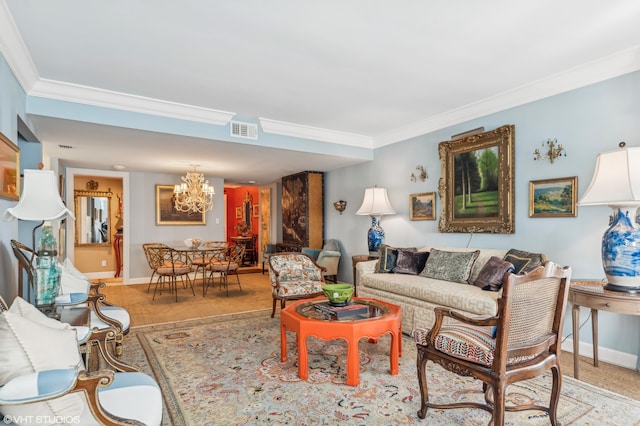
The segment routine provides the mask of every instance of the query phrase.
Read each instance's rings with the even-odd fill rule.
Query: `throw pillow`
[[[418,275],[424,267],[430,252],[424,252],[400,249],[398,248],[397,253],[396,265],[393,269],[393,273],[407,274]]]
[[[485,264],[473,284],[485,290],[492,291],[498,291],[501,289],[504,275],[509,272],[513,272],[515,269],[513,264],[494,256],[492,256]]]
[[[505,255],[503,259],[513,264],[515,269],[514,273],[519,274],[528,272],[546,262],[546,256],[543,254],[514,249],[510,249]]]
[[[378,261],[375,272],[378,273],[392,273],[396,265],[396,261],[399,248],[390,246],[385,244],[381,244],[378,253]],[[416,247],[412,248],[401,248],[404,250],[412,251],[416,251]]]
[[[425,277],[467,284],[474,264],[480,252],[479,250],[468,252],[453,252],[443,251],[435,249],[431,249],[430,254],[427,260],[424,268],[420,275]]]
[[[37,371],[66,368],[77,368],[82,366],[75,329],[57,329],[32,320],[10,311],[5,311],[0,317],[0,385],[4,385],[8,381],[15,377]]]

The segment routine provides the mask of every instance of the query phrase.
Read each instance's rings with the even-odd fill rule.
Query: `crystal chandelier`
[[[187,174],[181,178],[183,182],[174,186],[174,206],[176,211],[183,212],[203,213],[212,209],[213,205],[214,187],[208,183],[203,174],[196,171],[196,166],[194,166],[194,172],[187,172]]]

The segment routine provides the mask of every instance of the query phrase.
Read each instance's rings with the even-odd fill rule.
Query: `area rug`
[[[313,338],[308,338],[309,356],[309,378],[305,381],[297,378],[297,353],[294,334],[288,334],[288,361],[280,362],[280,331],[278,318],[271,319],[268,311],[258,311],[161,325],[133,328],[125,340],[125,359],[154,376],[162,388],[165,404],[164,425],[409,425],[414,424],[447,425],[487,425],[491,415],[481,410],[464,409],[452,410],[429,410],[424,421],[416,416],[421,401],[416,373],[416,349],[411,339],[404,336],[398,376],[389,375],[389,337],[385,336],[375,344],[362,340],[359,345],[360,371],[360,385],[356,387],[346,385],[346,344],[340,340],[328,342]],[[563,425],[640,425],[640,402],[595,387],[565,376],[559,408],[559,419]],[[461,378],[433,364],[428,365],[428,379],[431,401],[482,400],[481,383],[469,378]],[[551,378],[544,376],[508,387],[508,402],[514,404],[525,403],[532,399],[547,405]],[[506,414],[506,425],[549,425],[546,413],[530,411]]]

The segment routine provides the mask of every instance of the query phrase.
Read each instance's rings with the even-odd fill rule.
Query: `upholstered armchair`
[[[273,253],[269,258],[269,271],[272,288],[273,306],[271,317],[273,318],[276,310],[276,301],[280,299],[280,305],[281,309],[285,308],[286,301],[316,297],[323,294],[322,286],[325,282],[323,274],[325,268],[317,264],[312,258],[305,254],[296,252]]]
[[[417,328],[414,335],[417,346],[417,361],[418,379],[421,395],[421,405],[418,416],[424,420],[428,409],[480,408],[492,414],[491,425],[504,425],[506,411],[537,410],[546,412],[552,425],[557,425],[557,410],[561,389],[562,377],[560,369],[561,336],[570,283],[571,268],[549,262],[523,275],[507,274],[503,280],[502,294],[499,300],[497,315],[483,318],[471,318],[453,310],[440,307],[435,308],[436,320],[431,330]],[[428,393],[427,379],[429,375],[426,370],[428,360],[436,363],[455,374],[473,377],[483,382],[484,403],[471,401],[454,403],[434,402]],[[535,404],[506,406],[506,388],[512,383],[541,375],[550,370],[552,383],[549,406]]]
[[[322,249],[314,249],[306,247],[302,249],[302,252],[308,255],[314,259],[318,265],[322,266],[327,269],[324,275],[326,280],[336,283],[337,279],[339,263],[341,255],[339,243],[337,239],[331,239],[326,241]]]
[[[262,267],[262,274],[266,273],[265,272],[265,265],[268,261],[270,255],[276,253],[277,251],[277,246],[276,244],[266,243],[265,248],[263,252]]]
[[[72,423],[86,425],[114,425],[131,424],[160,425],[162,420],[162,395],[156,382],[150,376],[136,371],[128,372],[119,372],[111,370],[101,370],[91,374],[86,371],[79,351],[77,330],[69,325],[47,317],[26,301],[16,298],[9,309],[0,298],[0,400],[0,412],[14,424],[32,424],[37,416],[50,419],[63,418]]]

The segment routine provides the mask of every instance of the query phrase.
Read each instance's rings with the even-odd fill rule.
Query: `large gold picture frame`
[[[173,195],[174,185],[156,185],[156,225],[206,225],[206,216],[205,212],[200,213],[186,212],[180,212],[175,210],[173,202]]]
[[[18,201],[20,197],[20,180],[19,176],[20,170],[20,151],[19,147],[12,143],[4,134],[0,133],[0,198]]]
[[[439,155],[442,165],[442,175],[439,181],[438,191],[441,199],[441,214],[438,231],[450,233],[515,233],[514,210],[515,206],[514,193],[514,125],[506,125],[491,131],[474,135],[453,141],[444,141],[439,144]]]

